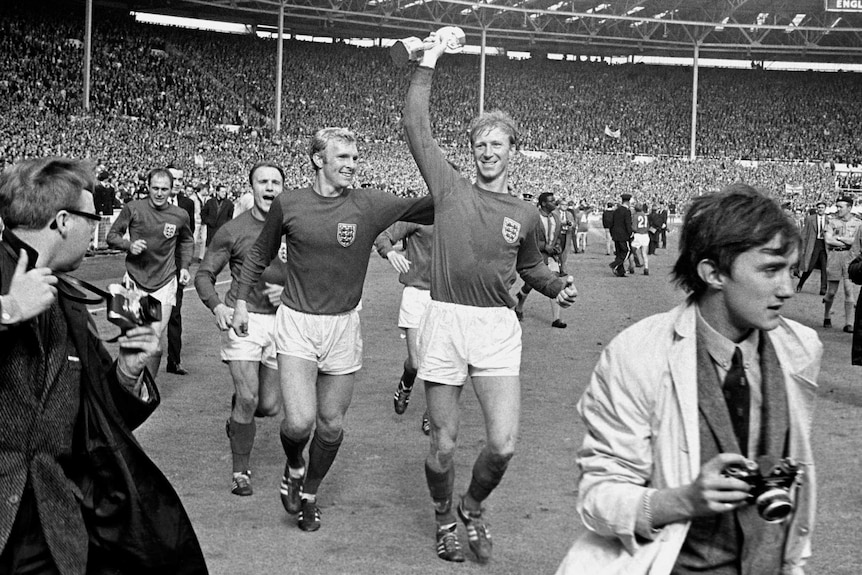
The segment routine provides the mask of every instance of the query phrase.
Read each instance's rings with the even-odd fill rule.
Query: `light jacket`
[[[666,313],[646,318],[622,332],[607,346],[577,407],[587,429],[578,458],[581,475],[577,508],[588,531],[577,539],[557,571],[558,575],[590,574],[663,575],[672,571],[690,524],[684,521],[665,525],[650,541],[636,535],[636,522],[645,490],[682,486],[694,482],[701,468],[697,387],[696,306],[689,301]],[[782,574],[802,574],[804,564],[811,551],[810,543],[815,511],[815,474],[810,437],[822,346],[814,330],[783,318],[778,327],[768,333],[785,377],[790,420],[789,455],[799,463],[802,473],[794,492],[796,510],[789,523]]]

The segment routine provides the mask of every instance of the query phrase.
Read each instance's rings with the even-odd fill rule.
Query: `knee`
[[[247,395],[242,393],[236,393],[236,407],[243,413],[253,413],[257,408],[258,398],[256,394]]]
[[[437,461],[443,469],[451,465],[453,461],[457,443],[457,438],[439,429],[434,429],[432,424],[431,452],[430,457]]]
[[[514,455],[514,451],[503,453],[498,453],[490,452],[488,455],[488,465],[490,469],[502,472],[504,472]]]
[[[343,433],[343,417],[340,416],[336,417],[324,418],[323,416],[319,416],[317,422],[316,434],[326,441],[331,442],[336,440]]]

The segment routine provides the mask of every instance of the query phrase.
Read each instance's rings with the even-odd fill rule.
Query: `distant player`
[[[320,529],[320,514],[316,500],[318,488],[334,461],[343,439],[343,423],[354,392],[355,375],[362,365],[362,341],[358,309],[373,243],[379,234],[398,220],[430,223],[434,220],[431,198],[407,199],[377,189],[352,189],[358,158],[355,134],[343,128],[323,128],[312,137],[309,154],[315,172],[311,186],[280,195],[273,203],[262,231],[244,263],[231,326],[242,338],[248,334],[248,302],[251,292],[266,267],[277,254],[285,235],[289,263],[285,287],[277,314],[276,345],[285,416],[281,428],[281,438],[287,460],[282,485],[282,502],[288,514],[298,513],[298,528],[309,532]],[[307,468],[303,452],[310,440]]]
[[[282,192],[284,177],[281,167],[271,162],[259,162],[252,167],[249,176],[253,199],[252,208],[218,229],[195,276],[195,287],[201,300],[214,314],[217,327],[222,333],[221,359],[228,365],[235,389],[233,405],[226,427],[232,454],[233,472],[231,493],[241,496],[252,495],[250,457],[256,433],[255,416],[274,416],[280,412],[281,397],[274,339],[276,311],[279,305],[286,271],[286,255],[283,250],[271,262],[248,295],[247,306],[249,313],[248,337],[238,337],[230,328],[235,303],[239,288],[239,277],[243,262],[261,231],[273,200]],[[216,278],[226,265],[230,268],[232,282],[223,302],[216,291]]]
[[[398,319],[398,327],[403,330],[406,338],[408,356],[404,363],[404,369],[393,399],[395,413],[402,414],[406,411],[414,385],[418,368],[418,331],[420,320],[430,300],[431,252],[434,226],[403,222],[397,222],[379,236],[375,242],[375,246],[379,254],[388,260],[399,273],[399,282],[404,285],[401,300]],[[430,433],[430,425],[426,409],[422,419],[422,430],[426,435]],[[406,256],[393,248],[402,239],[406,244]]]
[[[161,342],[166,332],[172,309],[176,301],[177,284],[186,285],[191,279],[188,269],[192,258],[194,244],[189,215],[185,210],[168,202],[173,186],[173,175],[167,169],[157,168],[149,172],[146,179],[148,192],[147,199],[133,201],[125,205],[106,236],[106,241],[109,246],[126,252],[126,278],[162,303],[162,321],[151,324],[158,334]],[[158,372],[164,347],[160,342],[160,351],[147,361],[151,373],[155,376]],[[128,230],[129,240],[123,237]]]
[[[510,195],[508,184],[509,159],[517,143],[517,130],[511,118],[500,112],[485,113],[471,123],[470,142],[476,169],[476,183],[466,180],[449,163],[432,136],[429,109],[430,89],[434,68],[448,41],[432,33],[409,88],[403,120],[409,148],[434,199],[435,219],[430,302],[420,325],[420,368],[417,376],[426,382],[426,397],[431,423],[431,446],[425,464],[426,479],[435,510],[437,553],[442,560],[461,562],[465,560],[456,532],[456,513],[466,527],[470,547],[479,562],[488,562],[493,546],[481,505],[502,479],[513,453],[519,424],[521,331],[510,290],[518,272],[534,289],[568,307],[577,295],[572,278],[561,279],[544,264],[536,238],[539,221],[538,209]],[[486,443],[475,462],[469,488],[453,510],[454,459],[460,418],[458,401],[468,374],[481,407],[486,427]]]
[[[636,206],[633,219],[634,234],[631,245],[633,253],[636,254],[636,260],[642,262],[644,270],[643,275],[649,275],[649,250],[650,240],[648,219],[649,215],[648,205],[645,203]]]

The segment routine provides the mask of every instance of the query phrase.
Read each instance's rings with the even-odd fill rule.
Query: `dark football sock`
[[[303,451],[309,440],[307,436],[298,440],[295,440],[287,436],[283,428],[280,431],[280,437],[284,452],[287,458],[287,463],[289,467],[296,469],[300,469],[305,467],[305,461],[303,457]]]
[[[316,494],[320,484],[328,472],[337,454],[343,439],[344,434],[342,429],[335,441],[329,442],[323,439],[318,432],[314,433],[309,450],[309,461],[307,474],[303,486],[303,493]]]
[[[474,464],[471,481],[468,489],[468,493],[471,498],[477,502],[483,502],[499,484],[505,472],[512,455],[505,456],[491,453],[486,447],[480,454]]]
[[[233,472],[246,472],[249,468],[249,461],[254,442],[256,431],[255,421],[245,424],[237,422],[231,418],[228,424],[228,434],[232,454],[233,466]]]
[[[454,465],[450,465],[448,469],[442,471],[438,471],[432,468],[426,460],[425,469],[426,479],[435,509],[435,516],[438,526],[453,523],[455,519],[452,509],[452,499],[455,474]]]
[[[405,359],[403,372],[401,378],[401,382],[404,389],[412,389],[414,384],[417,373],[417,371],[409,367],[407,359],[406,361]]]

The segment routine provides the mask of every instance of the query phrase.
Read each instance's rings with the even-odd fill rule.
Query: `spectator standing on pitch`
[[[404,331],[407,345],[407,358],[404,363],[404,368],[393,399],[395,412],[400,415],[406,411],[414,386],[419,363],[418,356],[418,334],[420,320],[431,298],[430,293],[431,258],[434,226],[403,222],[396,222],[376,239],[375,246],[379,254],[390,262],[393,268],[399,272],[399,281],[404,287],[399,310],[398,327]],[[430,432],[430,425],[426,409],[422,419],[421,428],[427,436]],[[393,247],[401,240],[406,244],[406,256]]]
[[[847,333],[852,333],[855,314],[855,305],[856,297],[854,285],[848,276],[848,266],[852,259],[850,249],[857,231],[862,225],[862,221],[852,215],[853,198],[849,196],[840,196],[836,202],[837,213],[835,217],[830,219],[824,234],[824,240],[828,250],[827,265],[827,291],[823,300],[824,304],[824,317],[823,326],[832,328],[831,309],[840,283],[843,285],[845,320],[843,331]]]
[[[625,264],[630,252],[630,243],[633,237],[632,214],[630,208],[631,194],[624,192],[621,196],[621,202],[612,213],[610,232],[614,245],[615,260],[610,264],[610,266],[614,274],[619,277],[626,277]]]
[[[571,276],[563,280],[545,266],[538,245],[539,211],[509,194],[508,179],[509,159],[517,144],[517,131],[513,119],[499,111],[481,115],[471,124],[470,143],[476,170],[476,183],[469,182],[451,165],[432,137],[429,108],[430,91],[434,67],[450,40],[435,33],[425,40],[427,47],[410,84],[403,119],[408,146],[434,199],[435,219],[430,301],[420,324],[419,369],[417,376],[426,382],[426,397],[431,424],[431,448],[425,463],[426,478],[435,508],[437,555],[447,561],[465,561],[457,535],[453,506],[454,459],[460,415],[458,402],[466,377],[470,375],[485,420],[487,441],[474,464],[471,484],[457,505],[457,512],[467,530],[470,547],[481,563],[490,560],[492,543],[481,505],[500,482],[511,459],[519,425],[521,330],[512,308],[515,303],[509,292],[518,271],[535,289],[566,307],[572,303],[577,295]]]
[[[576,212],[576,235],[573,248],[575,252],[585,253],[587,248],[589,231],[589,217],[592,211],[591,207],[587,205],[581,205]]]
[[[557,209],[557,201],[553,192],[542,192],[538,198],[539,210],[539,227],[536,233],[539,251],[541,252],[545,265],[554,273],[562,272],[557,259],[564,250],[564,237],[562,229],[562,220],[563,216]],[[523,310],[527,297],[533,288],[525,281],[517,294],[517,303],[514,309],[518,321],[523,321]],[[564,329],[568,325],[560,320],[560,305],[551,298],[550,303],[553,318],[551,326],[555,328]]]
[[[239,287],[239,279],[243,263],[260,233],[273,201],[282,193],[284,177],[282,167],[266,161],[255,164],[250,170],[249,179],[254,201],[252,208],[224,225],[216,233],[195,276],[195,287],[201,300],[214,313],[216,325],[222,334],[221,358],[228,366],[235,388],[230,417],[226,425],[232,456],[232,493],[239,496],[252,496],[250,457],[256,434],[255,416],[274,416],[280,413],[281,395],[275,346],[276,311],[279,305],[286,273],[286,248],[281,250],[266,268],[248,296],[248,337],[240,337],[230,328]],[[216,290],[216,279],[227,264],[230,270],[232,282],[223,302]]]
[[[308,153],[315,171],[312,186],[279,195],[272,205],[260,235],[244,262],[231,325],[239,337],[248,336],[248,301],[254,285],[278,251],[284,235],[287,243],[288,273],[276,321],[276,346],[285,414],[281,429],[281,438],[287,459],[282,486],[282,503],[289,514],[299,513],[298,526],[307,532],[320,529],[320,514],[316,500],[318,488],[333,462],[343,439],[343,422],[353,394],[356,372],[362,367],[362,342],[358,311],[371,250],[376,237],[397,220],[431,223],[434,219],[431,198],[405,199],[380,190],[352,188],[358,157],[355,134],[343,128],[323,128],[313,135]],[[307,466],[302,452],[311,439]]]
[[[576,460],[580,469],[577,509],[588,531],[576,541],[558,570],[557,575],[628,573],[745,573],[758,574],[801,573],[811,550],[816,498],[811,432],[822,346],[814,330],[780,316],[783,305],[794,295],[791,268],[797,258],[799,233],[774,201],[745,184],[735,184],[720,192],[695,198],[686,214],[680,238],[680,254],[673,271],[676,282],[689,292],[688,300],[671,311],[642,320],[615,337],[603,352],[577,408],[587,430]],[[764,520],[749,483],[729,474],[729,466],[755,464],[767,476],[785,456],[795,460],[800,474],[788,488],[794,509],[783,523]]]
[[[182,307],[185,284],[179,282],[179,275],[178,278],[175,304],[171,311],[167,332],[168,352],[166,372],[182,376],[188,373],[181,362],[182,346]],[[183,209],[189,216],[189,226],[193,238],[195,233],[195,207],[194,202],[180,191],[182,187],[182,171],[178,179],[176,173],[172,172],[175,178],[169,203]]]
[[[216,231],[224,224],[232,219],[234,207],[233,202],[228,197],[228,186],[224,184],[220,184],[216,188],[214,195],[207,200],[201,212],[201,221],[206,227],[206,231],[205,246],[208,248]]]
[[[611,228],[613,224],[613,215],[615,211],[615,206],[613,202],[607,202],[606,207],[602,213],[602,224],[604,235],[606,250],[606,255],[611,255],[614,244],[611,233]]]
[[[824,238],[828,223],[828,219],[825,213],[826,205],[825,201],[817,201],[815,214],[810,214],[805,217],[801,233],[800,262],[798,268],[801,275],[795,292],[801,292],[805,283],[815,268],[820,270],[820,295],[826,295],[827,289],[827,263],[828,253]]]
[[[669,214],[666,202],[664,201],[659,201],[658,220],[658,233],[661,244],[661,249],[667,249],[667,242],[668,220]]]
[[[0,176],[0,216],[7,226],[0,247],[0,421],[0,460],[3,466],[3,504],[0,508],[0,573],[123,573],[134,575],[153,573],[198,575],[207,573],[203,555],[183,505],[165,476],[147,456],[132,433],[159,406],[159,395],[146,364],[160,343],[152,325],[134,326],[118,338],[118,356],[113,360],[101,341],[80,293],[60,277],[80,267],[99,216],[95,213],[93,173],[85,163],[62,158],[40,158],[15,164]]]
[[[189,266],[194,245],[188,213],[179,207],[171,205],[168,200],[173,186],[173,176],[166,168],[155,168],[148,173],[146,180],[149,194],[147,200],[136,200],[125,205],[105,238],[109,246],[126,252],[126,279],[162,303],[162,320],[153,324],[161,342],[166,331],[171,313],[175,304],[178,285],[186,285],[190,280]],[[150,372],[154,377],[158,372],[162,354],[161,345],[159,351],[148,359]],[[128,230],[129,240],[123,237]]]

